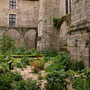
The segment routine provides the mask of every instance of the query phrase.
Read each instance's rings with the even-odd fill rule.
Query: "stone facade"
[[[0,26],[4,26],[8,27],[9,25],[9,14],[16,14],[16,23],[15,27],[38,27],[38,23],[39,11],[39,1],[35,1],[23,0],[16,0],[16,8],[14,9],[9,8],[9,0],[0,0]],[[30,31],[29,31],[24,35],[25,43],[26,48],[35,48],[35,38],[36,32],[32,30]],[[7,34],[13,38],[18,44],[15,45],[18,47],[18,48],[22,46],[20,42],[22,41],[22,37],[14,28],[13,32],[12,30],[10,30],[5,34]],[[2,36],[5,31],[5,30],[0,29],[0,37],[2,37]],[[27,42],[28,41],[30,42]]]
[[[58,29],[54,28],[53,22],[53,18],[59,18],[63,16],[64,15],[66,15],[65,2],[65,0],[64,1],[62,0],[56,0],[58,1],[52,0],[40,0],[40,3],[39,16],[38,31],[39,31],[38,36],[40,38],[41,38],[38,42],[38,50],[42,51],[49,50],[59,50],[60,46],[60,43],[67,44],[66,37],[67,39],[67,34],[66,36],[68,28],[65,22],[64,24],[63,24],[61,28],[61,30],[56,30]]]
[[[26,32],[22,30],[20,34],[20,31],[18,34],[18,30],[12,29],[14,30],[7,30],[6,34],[7,34],[16,40],[16,44],[18,48],[22,47],[22,43],[24,40],[24,44],[26,48],[35,48],[35,44],[37,44],[37,47],[38,51],[55,50],[60,50],[60,47],[64,45],[67,45],[69,51],[72,58],[79,60],[83,59],[82,60],[86,67],[90,66],[90,27],[90,0],[72,0],[68,0],[68,7],[66,7],[66,0],[16,0],[16,9],[10,9],[9,6],[9,0],[1,0],[0,3],[0,26],[9,26],[9,14],[16,14],[16,27],[30,27],[34,27],[34,30],[36,30],[38,26],[38,32],[33,31],[33,28],[32,28],[31,32],[30,30],[26,31]],[[64,22],[59,31],[58,29],[54,27],[53,18],[59,18],[67,14],[71,14],[71,26],[69,34],[67,33],[69,28],[66,23],[67,22]],[[4,29],[3,31],[1,28],[0,32],[0,36],[1,38],[3,34],[6,30]],[[38,40],[37,43],[34,41]],[[70,6],[70,1],[71,1],[71,5]],[[68,13],[65,12],[69,11],[68,12]],[[38,38],[37,36],[38,34]]]
[[[65,5],[66,1],[60,0],[54,1],[56,0],[16,0],[16,8],[14,9],[10,9],[9,6],[9,0],[4,0],[0,1],[0,26],[9,26],[9,14],[16,14],[16,25],[14,26],[19,27],[38,27],[38,38],[42,38],[38,40],[38,44],[37,46],[39,47],[37,47],[39,51],[51,50],[55,49],[53,50],[59,50],[59,49],[61,45],[62,43],[62,45],[66,45],[67,43],[66,44],[67,36],[67,31],[68,27],[67,27],[66,23],[63,24],[61,28],[61,30],[56,30],[58,29],[54,28],[53,23],[53,18],[59,18],[63,16],[64,15],[66,15],[66,9]],[[25,39],[25,42],[24,41],[26,48],[35,48],[35,35],[36,37],[34,30],[33,33],[29,31],[27,35],[24,35],[25,37],[23,39]],[[11,30],[6,33],[7,34],[16,40],[16,43],[20,42],[22,42],[22,39],[23,36],[21,36],[18,32],[14,30],[14,31]],[[2,36],[5,31],[6,30],[0,30],[0,37],[2,37]],[[15,45],[18,47],[20,47],[22,46],[21,43]],[[17,34],[15,38],[14,32],[15,33]],[[33,37],[34,38],[29,38],[29,37]],[[26,42],[26,41],[30,41],[28,42]],[[20,36],[17,36],[18,35]],[[27,40],[26,39],[27,37]]]
[[[68,49],[72,58],[79,60],[83,60],[83,64],[84,63],[86,67],[90,66],[90,1],[88,0],[72,0],[72,5],[71,20],[71,31],[69,35],[68,42]]]

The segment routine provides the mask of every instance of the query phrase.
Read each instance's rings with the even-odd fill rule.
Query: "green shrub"
[[[44,65],[45,63],[44,59],[43,59],[39,61],[40,63],[40,70],[43,70],[44,69]]]
[[[70,67],[71,65],[71,60],[70,56],[66,53],[63,53],[63,52],[59,54],[56,59],[55,63],[58,64],[59,62],[60,65],[64,65],[65,67],[66,72]]]
[[[75,61],[74,65],[73,63],[72,66],[72,70],[76,71],[80,70],[80,71],[84,69],[84,65],[83,65],[82,61]]]
[[[5,63],[9,61],[10,60],[7,60],[1,56],[0,57],[0,63]]]
[[[27,90],[26,81],[25,80],[21,80],[18,82],[16,82],[16,90]]]
[[[43,58],[45,62],[49,61],[50,57],[45,57],[44,55],[44,58]]]
[[[62,69],[65,69],[65,66],[61,64],[53,64],[49,65],[46,69],[46,72],[59,71]]]
[[[20,74],[20,73],[16,71],[17,72],[13,72],[11,73],[11,77],[14,81],[18,81],[23,80],[23,78]]]
[[[86,84],[87,90],[90,90],[90,69],[89,67],[86,71]]]
[[[2,63],[0,66],[0,73],[7,73],[9,71],[9,67],[8,67],[7,63]]]
[[[47,67],[46,71],[48,72],[52,72],[53,70],[60,71],[62,69],[64,69],[66,71],[70,69],[71,65],[71,59],[67,53],[60,53],[56,58],[52,59],[51,58],[52,64]]]
[[[76,89],[77,90],[84,90],[83,87],[84,86],[84,82],[85,82],[83,78],[79,77],[78,78],[74,78],[73,80],[72,87]]]
[[[27,55],[35,56],[39,56],[39,52],[34,48],[30,49],[32,50],[26,50],[24,54]]]
[[[19,68],[23,68],[22,64],[20,63],[22,62],[17,62],[16,67]]]
[[[12,37],[8,37],[10,36],[4,34],[1,40],[0,39],[1,44],[0,42],[1,45],[0,46],[2,53],[2,55],[6,56],[6,54],[8,54],[8,58],[10,61],[11,57],[11,51],[15,49],[15,41],[10,38]]]
[[[40,87],[40,83],[35,80],[30,80],[32,79],[28,80],[27,83],[25,80],[21,80],[17,82],[16,83],[16,90],[41,90]]]
[[[46,76],[47,83],[46,86],[46,90],[67,90],[67,85],[69,83],[65,80],[65,76],[64,72],[56,71],[51,71],[53,72],[49,72]]]
[[[32,80],[30,79],[27,83],[27,90],[41,90],[40,87],[40,82],[35,81],[37,80]]]
[[[21,59],[21,63],[24,63],[28,65],[30,64],[30,60],[26,57],[24,57]]]
[[[7,75],[0,75],[0,90],[13,90],[11,86],[11,82],[12,82],[11,78]]]
[[[74,77],[72,84],[73,88],[75,88],[77,90],[90,90],[90,69],[86,69],[86,71],[82,72],[85,74],[82,76],[79,75],[78,77]]]
[[[4,73],[5,72],[3,67],[1,65],[0,67],[0,74]]]
[[[26,48],[22,48],[24,47],[17,49],[11,52],[12,55],[24,55],[24,53],[26,50]]]
[[[56,51],[47,51],[42,53],[45,55],[43,56],[48,57],[54,57],[58,55],[58,52]]]

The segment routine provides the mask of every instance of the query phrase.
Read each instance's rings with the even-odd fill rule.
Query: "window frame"
[[[9,8],[12,9],[16,9],[16,0],[9,0]]]
[[[16,14],[9,14],[9,26],[11,27],[15,27],[16,25]]]

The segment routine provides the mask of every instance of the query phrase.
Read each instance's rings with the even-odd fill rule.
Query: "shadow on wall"
[[[35,30],[30,30],[26,32],[24,38],[25,48],[29,49],[34,48],[35,48],[35,42],[36,34]]]
[[[12,30],[8,30],[5,34],[9,36],[14,40],[15,40],[16,48],[21,48],[22,44],[21,46],[21,37],[18,31],[16,30],[10,29]]]

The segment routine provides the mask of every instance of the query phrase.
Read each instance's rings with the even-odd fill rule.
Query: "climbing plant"
[[[63,24],[63,23],[65,20],[67,24],[70,28],[71,22],[71,16],[72,15],[68,14],[64,16],[63,16],[60,18],[53,18],[54,26],[55,27],[58,29],[60,29],[62,24]]]

